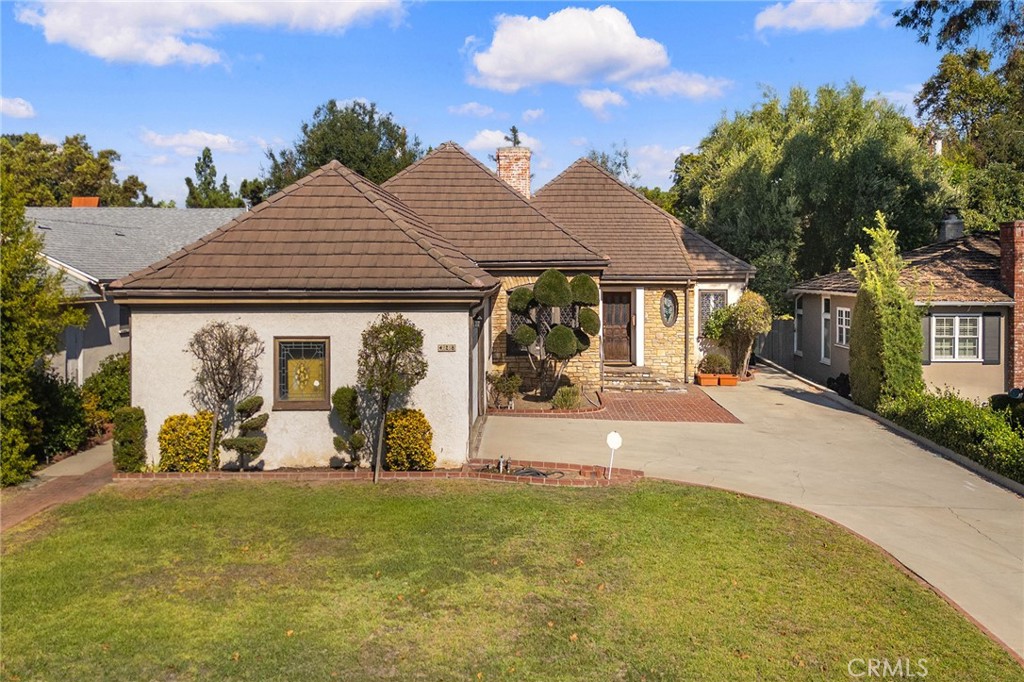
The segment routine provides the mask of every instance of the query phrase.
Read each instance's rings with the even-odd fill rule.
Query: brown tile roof
[[[603,275],[604,279],[667,280],[722,276],[744,277],[753,274],[754,268],[718,247],[683,224],[596,164],[585,158],[579,160],[541,189],[534,198],[534,204],[586,241],[610,256],[611,264]]]
[[[915,289],[918,302],[1013,302],[1012,298],[1003,290],[1000,274],[1000,251],[998,235],[976,234],[923,247],[902,254],[908,265],[901,278],[904,284]],[[795,293],[822,292],[856,294],[859,284],[849,269],[809,279],[794,285],[790,290]]]
[[[416,293],[428,290],[470,293],[488,290],[498,283],[394,196],[334,160],[205,237],[157,263],[126,277],[113,287],[128,292],[243,292],[331,296],[370,292]]]
[[[449,141],[384,183],[385,187],[429,222],[444,236],[483,267],[494,268],[515,265],[535,265],[539,267],[568,266],[604,268],[606,258],[542,212],[457,144]]]

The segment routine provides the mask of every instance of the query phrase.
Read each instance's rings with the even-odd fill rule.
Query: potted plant
[[[704,356],[698,366],[698,372],[696,376],[698,385],[707,386],[719,385],[722,375],[727,375],[730,369],[728,360],[725,356],[715,353],[711,353]]]

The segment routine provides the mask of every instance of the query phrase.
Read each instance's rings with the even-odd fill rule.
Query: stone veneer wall
[[[524,378],[524,389],[532,387],[532,382],[535,372],[528,356],[517,356],[507,357],[508,292],[518,287],[533,284],[540,275],[497,275],[503,284],[495,299],[495,304],[491,314],[492,332],[492,370],[500,373],[508,369]],[[599,339],[593,339],[589,349],[569,363],[565,373],[573,382],[583,382],[593,389],[598,389],[601,384],[602,368]],[[570,279],[577,273],[565,272]],[[600,278],[593,276],[600,286]]]
[[[693,332],[696,309],[695,287],[691,285],[685,288],[648,285],[644,292],[644,365],[660,376],[679,381],[689,381],[694,374],[696,350],[696,340]],[[662,295],[669,290],[674,291],[679,307],[676,323],[670,327],[665,326],[661,316],[661,305]]]

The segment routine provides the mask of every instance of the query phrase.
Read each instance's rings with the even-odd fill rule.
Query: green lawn
[[[273,483],[232,483],[112,489],[69,505],[5,534],[0,581],[3,679],[39,680],[419,680],[660,680],[847,679],[850,659],[927,659],[928,680],[1024,680],[1024,670],[943,601],[892,566],[879,552],[833,525],[793,509],[722,492],[655,483],[612,489],[551,489],[455,481],[409,484],[304,486]]]

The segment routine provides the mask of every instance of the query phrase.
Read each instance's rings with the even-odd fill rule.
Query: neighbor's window
[[[709,291],[701,291],[699,295],[699,336],[704,336],[703,332],[706,322],[714,311],[727,305],[727,300],[728,292],[725,290],[713,290]]]
[[[275,376],[275,409],[329,409],[329,340],[325,338],[275,338],[275,362],[277,370]]]
[[[836,345],[849,347],[851,321],[851,309],[847,308],[836,308]]]
[[[804,325],[803,312],[803,297],[799,295],[795,298],[794,319],[794,355],[803,356],[803,329]]]
[[[831,360],[831,303],[830,298],[822,297],[821,349],[821,362],[824,364],[830,364]]]
[[[934,315],[932,319],[932,356],[934,360],[980,360],[981,336],[980,316],[972,315]]]

